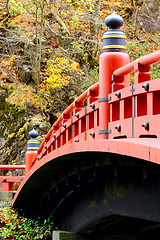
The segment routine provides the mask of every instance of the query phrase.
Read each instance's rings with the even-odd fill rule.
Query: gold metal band
[[[109,46],[104,46],[103,49],[110,49],[114,48],[121,49],[126,49],[126,47],[125,46],[117,45],[107,45]]]
[[[27,151],[29,149],[34,149],[38,150],[40,148],[38,147],[27,147]]]
[[[28,142],[28,144],[40,144],[40,142]]]
[[[120,35],[105,35],[107,36],[103,36],[102,39],[111,38],[121,38],[126,39],[126,36]]]

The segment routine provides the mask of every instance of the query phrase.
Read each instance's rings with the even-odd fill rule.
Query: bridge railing
[[[119,79],[124,76],[128,74],[129,73],[134,72],[132,71],[146,72],[146,70],[145,68],[149,67],[149,65],[153,64],[160,61],[160,51],[159,51],[152,53],[142,57],[118,69],[114,71],[113,76],[114,78],[118,78]]]
[[[72,142],[78,142],[81,140],[94,139],[98,136],[95,136],[95,130],[99,124],[99,105],[98,101],[99,89],[99,83],[97,82],[79,96],[62,114],[53,125],[50,130],[45,137],[38,150],[36,159],[33,160],[33,165],[37,158],[39,160],[44,156],[52,151]]]
[[[127,74],[135,71],[134,84],[128,87],[120,89],[116,92],[112,92],[109,96],[110,100],[109,102],[110,106],[110,117],[109,128],[111,132],[108,137],[111,138],[117,138],[134,137],[138,138],[141,137],[160,138],[159,118],[160,116],[160,79],[151,80],[151,75],[149,71],[151,67],[150,65],[160,61],[160,51],[149,54],[114,71],[112,78],[113,82],[112,84],[119,82],[123,82],[124,76]]]
[[[24,177],[25,176],[0,176],[0,181],[2,184],[2,191],[13,191],[13,183],[19,183],[23,181]],[[19,169],[21,170],[25,169],[25,165],[0,165],[0,170],[15,170]]]
[[[156,103],[160,101],[160,79],[156,79],[151,81],[150,66],[152,64],[160,61],[160,51],[159,51],[143,57],[120,68],[114,71],[112,78],[112,92],[109,96],[110,116],[108,138],[111,139],[115,138],[142,137],[160,137],[160,131],[157,127],[158,116],[160,113],[160,105]],[[97,82],[77,98],[63,113],[53,125],[38,149],[37,155],[32,164],[33,166],[36,161],[41,159],[49,153],[61,147],[66,144],[82,141],[99,139],[99,83]],[[130,73],[135,71],[134,84],[124,88],[124,84],[119,84],[119,89],[113,93],[113,84],[122,83],[125,75]]]

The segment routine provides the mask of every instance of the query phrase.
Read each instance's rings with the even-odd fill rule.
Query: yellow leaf
[[[12,133],[8,135],[9,140],[10,139],[14,137],[16,133]]]
[[[13,150],[9,149],[6,151],[6,154],[9,156],[11,156],[11,151]]]
[[[20,140],[23,140],[24,139],[24,135],[23,133],[20,137]]]

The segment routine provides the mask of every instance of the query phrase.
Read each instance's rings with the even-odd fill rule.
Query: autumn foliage
[[[24,64],[24,60],[30,61],[29,67],[32,69],[32,77],[36,86],[40,87],[40,91],[45,91],[48,93],[50,88],[60,87],[71,83],[74,78],[79,78],[79,85],[82,81],[82,75],[90,78],[90,72],[97,70],[98,58],[101,48],[100,40],[104,26],[103,22],[105,17],[114,10],[122,14],[124,17],[128,15],[128,9],[132,9],[132,1],[119,1],[101,1],[81,0],[77,1],[71,0],[54,1],[36,0],[37,1],[29,0],[26,1],[10,0],[3,6],[9,17],[8,22],[8,26],[13,35],[20,41],[22,46],[20,51],[23,51],[23,59],[16,63],[17,69],[21,69],[19,65]],[[3,72],[1,69],[1,78],[5,77],[6,72],[11,65],[11,56],[7,59],[5,59],[7,68]],[[36,74],[38,70],[38,63],[35,61],[42,61],[40,72],[38,77]],[[14,54],[18,55],[18,49],[14,49]],[[12,68],[12,70],[16,75],[19,78],[15,72],[17,70]],[[45,47],[50,46],[51,51]],[[40,33],[42,29],[42,35]]]
[[[133,16],[141,11],[141,7],[145,8],[147,6],[142,4],[137,0],[116,0],[112,1],[106,0],[97,0],[93,1],[89,0],[55,0],[29,0],[25,1],[15,0],[6,0],[2,6],[2,10],[0,13],[0,23],[1,29],[7,27],[12,39],[9,40],[11,48],[8,58],[6,54],[6,48],[2,46],[2,56],[5,55],[1,60],[0,67],[0,79],[11,81],[15,79],[26,82],[21,73],[23,71],[22,66],[27,66],[30,77],[34,82],[37,91],[49,93],[49,89],[53,89],[57,87],[68,86],[76,82],[76,85],[84,90],[83,81],[87,85],[98,80],[98,64],[99,56],[102,50],[101,38],[106,28],[104,24],[104,19],[114,10],[124,18],[126,22],[122,30],[131,37],[136,38],[138,34],[132,27],[132,21],[135,26],[135,18],[133,22]],[[15,57],[19,56],[19,61],[13,61]],[[85,79],[88,78],[88,84]],[[139,46],[137,44],[136,51]]]
[[[62,87],[69,84],[69,82],[74,81],[75,78],[81,80],[84,73],[77,62],[73,60],[62,57],[58,57],[54,60],[55,59],[51,59],[47,60],[46,72],[47,76],[44,79],[40,86],[40,90],[45,92],[50,93],[50,89],[53,89],[57,87]]]

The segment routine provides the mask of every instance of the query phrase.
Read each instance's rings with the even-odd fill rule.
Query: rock
[[[75,95],[75,91],[73,90],[71,90],[70,93],[71,96],[74,96]]]
[[[137,26],[138,25],[143,31],[150,32],[154,32],[160,30],[160,19],[159,15],[160,9],[159,0],[146,0],[144,5],[143,6],[139,8],[138,12],[136,12],[136,13],[133,18],[134,18],[134,23],[135,21]]]
[[[30,70],[27,65],[21,65],[23,66],[18,68],[20,69],[18,69],[20,77],[24,80],[25,83],[28,83],[32,81],[33,79],[32,78],[32,74]]]
[[[140,43],[145,43],[145,39],[143,38],[141,38],[139,39]]]
[[[3,191],[4,192],[0,191],[0,207],[4,207],[11,206],[11,204],[13,197],[13,192],[11,191],[7,192]]]
[[[31,121],[29,125],[30,129],[34,128],[35,127],[36,127],[39,133],[39,135],[41,135],[46,134],[49,130],[51,126],[49,122],[46,122],[43,118],[41,114],[39,114],[35,115],[35,116],[31,118]]]
[[[43,122],[43,118],[41,114],[39,114],[35,115],[35,116],[31,118],[31,122],[34,124],[38,124],[38,125],[42,123]]]
[[[36,108],[34,104],[32,102],[28,101],[26,103],[27,107],[34,111],[36,110]]]
[[[50,127],[51,127],[49,123],[43,122],[45,123],[43,123],[39,125],[40,135],[48,134],[46,133],[49,131]]]
[[[0,138],[0,148],[1,148],[5,145],[6,141],[4,138]]]
[[[27,83],[27,85],[33,87],[31,88],[35,88],[35,82],[33,81],[29,81],[31,82]]]

